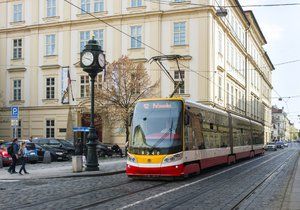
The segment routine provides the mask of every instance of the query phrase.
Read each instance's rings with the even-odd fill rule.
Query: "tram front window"
[[[136,104],[132,125],[132,136],[130,144],[129,151],[134,154],[149,155],[169,154],[178,152],[182,151],[182,101],[148,101],[146,102],[140,102]]]

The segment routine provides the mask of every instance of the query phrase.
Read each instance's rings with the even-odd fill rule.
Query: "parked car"
[[[283,149],[284,148],[284,144],[283,141],[277,141],[276,144],[277,148],[279,148]]]
[[[107,156],[110,157],[114,155],[117,155],[123,157],[123,153],[120,147],[116,144],[107,144],[99,142],[98,141],[97,149],[97,153],[99,157],[103,157]]]
[[[265,150],[271,150],[276,151],[277,150],[277,146],[275,142],[268,142],[265,146]]]
[[[12,163],[12,159],[11,156],[10,156],[5,148],[0,148],[0,158],[2,158],[2,160],[3,166],[7,166],[11,164]]]
[[[40,145],[36,144],[37,149],[38,147],[38,152],[39,160],[42,161],[43,161],[44,155],[46,151],[49,151],[51,156],[51,161],[64,160],[70,160],[70,156],[67,152],[67,151],[57,148],[46,145]]]
[[[286,141],[283,141],[284,145],[284,147],[288,147],[288,141],[284,140]]]
[[[27,158],[27,161],[30,163],[37,163],[38,161],[38,156],[36,147],[34,143],[27,141],[26,142],[26,148],[25,152],[26,150],[25,154]]]
[[[64,140],[57,139],[53,138],[35,138],[37,139],[33,139],[33,142],[41,146],[46,145],[66,151],[69,155],[73,155],[75,153],[75,149],[73,145],[70,143]]]
[[[107,157],[105,156],[111,157],[113,155],[113,151],[112,150],[110,145],[109,147],[109,145],[98,142],[97,146],[96,147],[98,157]]]

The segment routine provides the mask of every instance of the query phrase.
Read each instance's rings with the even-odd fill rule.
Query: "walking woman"
[[[23,175],[22,173],[22,169],[23,170],[25,174],[29,174],[28,173],[25,168],[26,158],[26,144],[27,143],[23,142],[22,141],[21,146],[19,150],[19,156],[22,166],[19,171],[19,174],[22,175]]]

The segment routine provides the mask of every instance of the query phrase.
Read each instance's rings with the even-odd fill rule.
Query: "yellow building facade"
[[[271,77],[274,67],[263,47],[267,42],[252,12],[242,10],[238,1],[218,0],[163,1],[137,0],[76,0],[72,1],[54,0],[0,0],[0,94],[0,139],[7,139],[12,137],[10,114],[10,106],[20,106],[20,114],[17,135],[21,138],[28,138],[28,136],[66,138],[68,119],[72,121],[74,127],[87,125],[86,119],[88,111],[85,105],[88,100],[89,82],[86,75],[79,66],[80,52],[93,33],[103,49],[109,63],[124,55],[136,61],[143,62],[153,82],[160,81],[159,93],[158,97],[166,97],[174,90],[174,85],[160,70],[156,64],[147,62],[152,56],[176,54],[183,55],[186,59],[180,60],[180,66],[184,76],[184,86],[179,89],[177,94],[183,97],[231,111],[264,123],[266,140],[270,139],[271,127]],[[124,143],[122,129],[108,129],[103,122],[98,122],[98,134],[104,142]],[[62,98],[66,85],[66,72],[70,73],[73,98],[70,93],[69,103],[62,103]],[[176,81],[179,73],[175,63],[165,62],[167,68]],[[219,5],[226,5],[227,15],[223,17],[218,16]],[[100,74],[98,84],[102,81]]]

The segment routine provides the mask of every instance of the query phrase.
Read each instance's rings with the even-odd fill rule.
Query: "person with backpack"
[[[25,174],[30,174],[26,171],[25,167],[26,159],[26,143],[24,142],[22,142],[19,150],[18,155],[22,165],[19,171],[19,174],[22,175],[23,175],[22,173],[22,169],[23,170]]]
[[[12,143],[7,149],[7,150],[9,154],[12,158],[12,163],[8,170],[8,172],[12,174],[17,173],[15,170],[16,165],[18,157],[19,146],[18,146],[17,142],[17,138],[16,138],[14,139],[13,139]]]

